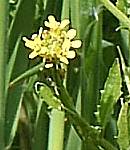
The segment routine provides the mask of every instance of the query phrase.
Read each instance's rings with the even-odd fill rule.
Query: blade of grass
[[[77,31],[77,36],[79,39],[80,35],[80,0],[71,0],[70,3],[71,18],[71,23],[73,28],[74,27]]]
[[[62,5],[62,0],[54,0],[56,1],[52,0],[47,0],[46,5],[46,6],[43,19],[46,19],[48,15],[52,14],[53,15],[55,16],[57,20],[60,20],[61,11]]]
[[[81,102],[81,98],[80,95],[77,102],[77,99],[79,88],[80,81],[75,83],[75,81],[79,80],[80,76],[79,75],[79,71],[75,71],[76,69],[79,70],[79,57],[76,57],[78,58],[71,62],[68,68],[66,83],[67,88],[70,94],[73,98],[74,103],[77,105],[76,103],[78,102],[79,103]],[[73,27],[77,29],[77,25],[79,30],[79,24],[77,24],[79,19],[78,16],[74,16],[78,14],[79,14],[79,2],[76,4],[74,4],[78,1],[74,1],[64,0],[63,3],[62,9],[61,20],[67,18],[68,20],[70,16],[68,15],[71,15],[70,21],[71,21]],[[66,128],[67,132],[65,132],[65,136],[68,137],[67,142],[67,146],[65,143],[66,150],[79,149],[81,148],[81,140],[78,136],[76,132],[72,126],[72,129],[70,123]],[[81,110],[80,108],[76,108],[79,109],[79,114]],[[79,105],[76,107],[80,107]],[[74,22],[76,21],[77,23]],[[78,10],[76,10],[77,8]],[[78,32],[79,35],[79,31]],[[76,6],[76,9],[75,7]]]
[[[21,33],[27,34],[27,33],[31,32],[33,24],[34,18],[35,6],[36,2],[35,0],[29,1],[31,0],[22,0],[17,11],[14,22],[12,28],[10,32],[9,43],[9,55],[8,53],[9,59],[13,52],[16,42],[16,41]],[[6,117],[5,124],[5,137],[6,147],[10,142],[10,135],[12,131],[13,125],[15,121],[15,117],[17,113],[19,106],[22,90],[22,86],[23,84],[10,88],[8,91],[8,94],[6,106],[6,110],[5,119]],[[19,48],[15,62],[15,64],[12,72],[11,79],[13,79],[17,76],[18,76],[27,69],[28,61],[29,61],[27,55],[27,50],[23,47],[22,42],[19,46]],[[27,17],[24,17],[25,16]]]
[[[84,23],[81,27],[81,34],[83,39],[83,43],[81,57],[81,83],[82,92],[81,90],[82,104],[82,114],[85,119],[91,124],[96,124],[96,120],[93,114],[94,114],[94,111],[96,111],[96,107],[99,95],[99,90],[102,85],[103,81],[103,70],[102,53],[102,17],[100,3],[98,2],[93,1],[89,2],[81,1],[85,6],[81,15],[81,19]],[[86,13],[86,16],[83,14]],[[86,8],[87,11],[84,10]],[[99,11],[98,9],[99,7]]]
[[[69,8],[70,10],[69,4],[69,0],[63,0],[62,9],[61,16],[61,20],[62,20],[66,18],[68,19],[69,17]]]
[[[81,140],[72,126],[71,127],[70,131],[67,145],[66,150],[81,150]]]
[[[34,133],[32,145],[32,150],[45,149],[47,149],[48,133],[48,119],[47,112],[45,104],[41,101],[39,101],[37,110],[37,114],[34,128]]]
[[[10,59],[7,65],[6,72],[5,88],[5,98],[7,96],[7,92],[8,90],[9,84],[11,77],[14,65],[17,54],[18,49],[21,38],[21,37],[20,35],[16,42],[16,44]]]
[[[10,135],[8,135],[9,139],[8,140],[8,144],[6,146],[6,150],[9,150],[13,142],[14,137],[15,137],[18,124],[20,113],[22,102],[24,93],[23,92],[20,98],[20,99],[16,112],[15,116],[13,116],[14,118],[13,124],[11,128]]]
[[[0,45],[0,149],[3,150],[4,148],[5,141],[4,140],[4,129],[5,113],[5,94],[4,96],[5,92],[5,68],[6,60],[5,62],[6,57],[5,57],[7,53],[7,35],[6,30],[7,32],[8,16],[8,1],[4,0],[0,0],[0,12],[1,10],[0,17],[0,40],[1,38]]]
[[[10,36],[10,34],[14,25],[15,20],[17,15],[16,15],[23,0],[18,0],[18,2],[16,6],[15,15],[14,15],[9,28],[8,33],[8,39]]]
[[[72,125],[69,132],[69,135],[67,143],[66,150],[81,150],[81,145],[82,141],[78,135]],[[77,112],[79,112],[80,115],[81,111],[81,89],[79,89],[79,92],[77,98],[76,108]]]

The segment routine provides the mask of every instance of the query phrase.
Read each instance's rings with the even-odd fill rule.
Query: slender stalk
[[[52,109],[50,119],[50,124],[49,133],[49,137],[48,150],[62,150],[63,148],[64,131],[64,115],[65,115],[64,111],[61,111],[56,109]]]
[[[13,85],[22,80],[35,74],[40,71],[44,71],[43,70],[45,63],[43,62],[41,63],[26,71],[22,74],[16,78],[12,81],[10,82],[9,87],[13,86]]]
[[[97,145],[101,145],[99,146],[104,147],[105,150],[116,150],[116,149],[113,145],[103,138],[100,138],[100,133],[95,129],[90,126],[88,122],[83,119],[75,110],[75,109],[71,100],[72,100],[68,94],[61,81],[59,76],[58,72],[55,72],[56,76],[56,81],[57,85],[60,90],[60,99],[63,103],[66,109],[68,114],[66,115],[68,116],[70,121],[74,127],[74,128],[76,131],[79,137],[83,140],[87,140],[89,136],[90,140],[91,138],[93,142],[94,143]]]
[[[8,9],[8,1],[6,0],[0,0],[0,12],[1,10],[0,17],[0,149],[3,150],[4,148],[4,123],[5,119],[4,121],[5,115],[5,94],[4,96],[5,92],[5,62],[6,64],[5,59],[5,53],[7,46],[6,48],[7,42],[6,44],[7,27],[8,17],[7,19]]]
[[[126,28],[130,29],[130,21],[128,17],[115,6],[108,0],[100,0],[107,9],[118,19],[123,23],[124,23],[125,27],[128,27]]]

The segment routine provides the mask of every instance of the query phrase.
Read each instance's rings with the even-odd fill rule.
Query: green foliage
[[[119,115],[118,122],[119,135],[118,136],[118,142],[120,146],[121,149],[125,149],[124,150],[129,148],[129,144],[128,129],[128,119],[127,121],[128,114],[127,116],[128,108],[128,103],[127,102],[123,104],[122,103],[122,107]]]
[[[104,90],[101,91],[101,96],[99,112],[101,126],[104,128],[106,127],[106,125],[110,119],[111,115],[112,115],[114,106],[119,98],[121,94],[121,75],[120,70],[119,63],[118,59],[116,59],[113,64],[112,68],[110,68],[109,74],[105,83]]]
[[[89,1],[83,0],[25,0],[10,0],[7,6],[7,1],[1,0],[0,5],[1,14],[0,17],[0,35],[1,39],[0,46],[0,120],[0,149],[13,150],[17,149],[32,150],[63,150],[84,150],[88,149],[93,150],[97,150],[101,149],[106,150],[127,149],[130,144],[130,111],[129,107],[130,83],[130,73],[129,69],[130,65],[130,35],[129,31],[130,27],[129,12],[129,1],[118,0],[115,4],[107,0],[93,0]],[[46,62],[41,62],[40,57],[33,60],[28,59],[29,50],[25,48],[21,37],[31,35],[37,31],[42,25],[45,30],[44,21],[47,20],[48,15],[54,15],[59,22],[64,19],[70,19],[70,27],[77,30],[77,38],[82,40],[82,47],[76,50],[76,58],[70,61],[66,69],[53,67],[48,69],[44,68]],[[123,104],[119,105],[123,100]],[[7,7],[9,4],[9,10]]]
[[[50,120],[49,135],[48,150],[59,150],[63,149],[63,143],[64,135],[63,137],[64,133],[64,119],[65,115],[64,111],[61,111],[57,109],[53,109],[51,113],[51,120],[50,118],[51,122]]]

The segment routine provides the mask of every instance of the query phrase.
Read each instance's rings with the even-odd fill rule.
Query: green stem
[[[18,82],[26,78],[28,78],[28,77],[33,75],[40,71],[43,71],[45,63],[43,62],[41,63],[26,71],[22,74],[16,78],[12,81],[10,82],[9,87],[11,87]]]
[[[0,0],[0,149],[3,150],[4,148],[4,128],[5,108],[5,80],[5,53],[7,48],[6,44],[7,46],[7,32],[6,34],[7,29],[8,15],[7,16],[8,12],[8,1],[6,0]]]
[[[120,22],[124,23],[125,26],[129,29],[130,29],[130,21],[128,17],[115,6],[108,0],[100,0],[103,4],[116,18],[120,20]]]
[[[56,109],[52,109],[50,119],[49,135],[49,137],[48,150],[62,150],[63,148],[64,132],[64,119],[65,115],[64,111],[61,111]]]
[[[102,138],[101,140],[100,135],[100,134],[96,129],[91,127],[88,122],[83,119],[76,111],[72,102],[72,100],[68,94],[61,81],[59,76],[58,72],[55,72],[56,76],[56,81],[58,88],[59,90],[60,88],[60,95],[59,99],[63,102],[64,105],[66,110],[67,110],[67,116],[68,116],[70,121],[73,125],[78,134],[81,139],[87,141],[88,137],[92,140],[95,145],[100,145],[100,146],[105,148],[105,150],[115,150],[117,149],[106,140]]]

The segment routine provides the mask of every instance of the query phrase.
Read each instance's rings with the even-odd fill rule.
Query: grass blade
[[[69,0],[63,0],[62,9],[61,16],[61,20],[62,20],[66,18],[68,19],[69,17],[69,8],[70,10],[69,4]]]
[[[7,32],[8,16],[8,1],[4,0],[0,0],[0,12],[1,10],[0,17],[0,40],[1,38],[0,45],[0,149],[3,150],[4,148],[5,141],[4,140],[4,124],[5,118],[4,120],[5,116],[5,94],[4,96],[5,92],[5,69],[6,63],[5,58],[7,57],[5,57],[7,53],[7,38],[6,34],[7,36],[6,30]]]
[[[71,0],[70,3],[71,18],[72,27],[76,28],[77,32],[77,36],[79,39],[80,35],[80,14],[79,16],[80,12],[80,0]]]
[[[35,124],[34,131],[34,135],[33,139],[34,139],[32,143],[32,150],[45,149],[47,149],[47,143],[48,139],[47,141],[48,135],[48,119],[47,112],[45,104],[41,101],[40,100],[38,106],[37,110],[37,114]]]
[[[18,41],[17,39],[16,44],[10,59],[6,69],[6,78],[5,83],[6,81],[5,86],[5,98],[7,96],[7,92],[9,85],[9,84],[11,77],[14,65],[17,54],[18,49],[21,38],[21,36],[19,36]]]
[[[16,134],[18,124],[20,113],[22,103],[23,97],[23,92],[22,95],[21,95],[19,103],[17,108],[16,115],[15,113],[13,124],[11,128],[10,135],[8,135],[8,139],[9,137],[8,142],[6,146],[6,150],[10,149],[11,146],[13,142],[13,140]]]

